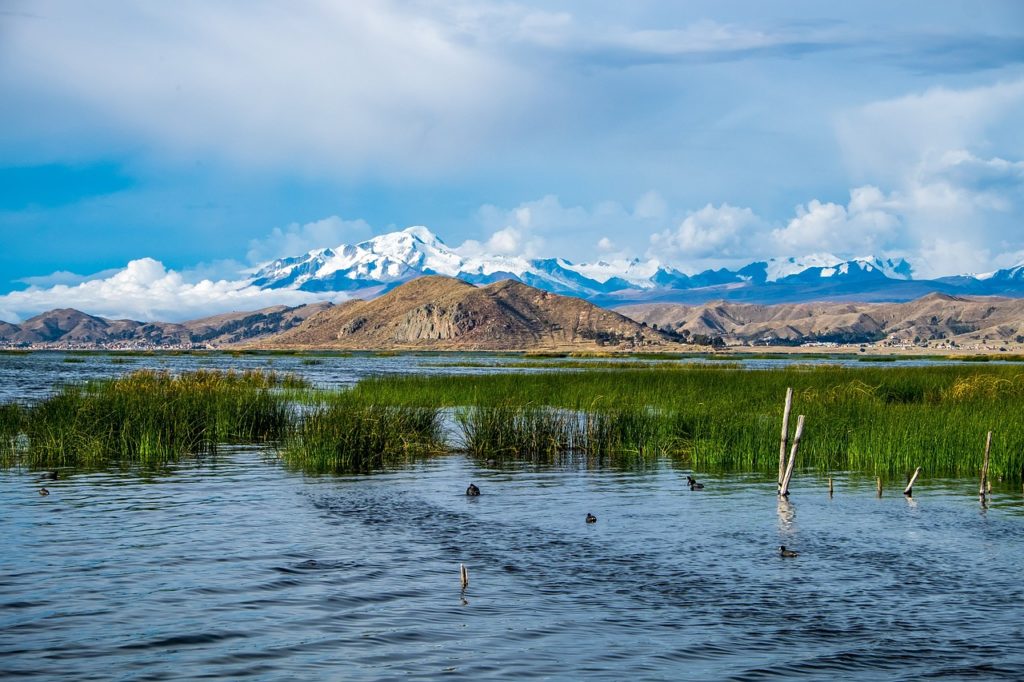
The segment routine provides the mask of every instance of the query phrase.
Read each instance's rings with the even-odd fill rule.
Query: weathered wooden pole
[[[983,461],[983,465],[981,473],[981,479],[979,489],[979,495],[983,498],[985,497],[987,489],[989,464],[990,460],[990,449],[992,436],[992,432],[990,430],[987,435]]]
[[[882,497],[882,492],[883,488],[882,485],[882,481],[880,477],[877,477],[876,481],[877,483],[877,497],[880,498]]]
[[[789,431],[789,420],[792,404],[793,388],[787,388],[782,424],[780,443],[779,470],[778,471],[778,487],[781,492],[785,471],[786,459]]]
[[[780,489],[779,495],[786,498],[789,494],[789,485],[794,471],[795,461],[802,435],[804,426],[804,415],[799,415],[793,441],[792,447],[790,451],[789,459]]]
[[[832,477],[828,477],[828,490],[830,498],[833,496],[834,489],[833,486],[833,481]]]
[[[903,492],[904,495],[908,497],[912,497],[912,490],[915,483],[921,471],[921,467],[917,467],[914,472],[910,479],[908,484]]]
[[[462,589],[466,589],[469,585],[468,570],[464,564],[460,564],[460,580]]]

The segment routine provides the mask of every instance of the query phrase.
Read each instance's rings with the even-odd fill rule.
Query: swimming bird
[[[590,513],[587,513],[586,518],[586,523],[596,523],[597,521],[597,517]]]
[[[45,487],[41,487],[38,492],[42,496],[46,496],[50,494],[50,493]]]
[[[701,490],[705,488],[704,484],[700,483],[695,479],[691,476],[688,475],[687,478],[688,484],[691,490]]]
[[[479,488],[475,484],[471,483],[468,487],[466,491],[466,496],[478,496],[481,494]]]
[[[47,471],[49,472],[44,472],[41,476],[40,480],[58,480],[58,471]]]
[[[783,557],[790,558],[799,556],[798,552],[791,550],[787,549],[783,544],[779,549],[780,556]]]

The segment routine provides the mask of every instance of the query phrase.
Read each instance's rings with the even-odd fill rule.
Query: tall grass
[[[32,468],[64,467],[99,467],[113,463],[152,465],[171,461],[185,455],[214,452],[220,443],[241,442],[265,442],[281,438],[290,422],[290,408],[274,386],[291,382],[277,375],[259,372],[233,373],[198,371],[177,375],[146,370],[118,378],[62,387],[56,394],[24,409],[9,405],[0,408],[0,415],[18,413],[16,429],[27,438],[26,446],[10,453],[5,463],[26,465]],[[9,429],[13,417],[0,418],[0,429]]]
[[[286,438],[280,454],[286,465],[312,473],[366,473],[402,463],[414,458],[444,451],[440,411],[434,408],[366,404],[337,397],[328,404],[314,407],[297,422]]]
[[[800,453],[799,465],[824,471],[853,470],[896,479],[920,465],[931,475],[974,476],[979,469],[986,431],[994,430],[991,475],[1019,481],[1024,471],[1024,372],[1016,366],[935,365],[908,367],[863,366],[852,368],[821,366],[749,371],[726,367],[688,366],[497,375],[380,377],[364,380],[353,389],[352,398],[373,404],[472,408],[472,417],[462,423],[472,427],[466,444],[474,453],[522,452],[526,457],[576,447],[592,451],[662,453],[687,460],[692,466],[707,470],[771,471],[776,468],[782,401],[787,385],[795,389],[794,413],[807,415],[807,426]],[[604,434],[590,441],[574,440],[574,436],[537,438],[551,429],[537,414],[544,407],[573,410],[589,416],[591,433]]]

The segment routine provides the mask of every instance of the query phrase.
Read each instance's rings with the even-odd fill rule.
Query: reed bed
[[[613,453],[659,453],[678,458],[701,470],[772,472],[778,465],[778,436],[783,398],[787,385],[795,389],[794,413],[807,415],[807,426],[800,452],[800,468],[829,472],[850,470],[901,480],[918,465],[932,476],[975,476],[979,470],[986,431],[994,430],[991,470],[992,477],[1020,481],[1024,472],[1024,369],[1012,366],[939,365],[908,367],[870,367],[803,366],[766,370],[661,365],[650,369],[595,369],[591,371],[493,375],[380,377],[364,380],[350,392],[354,400],[384,405],[469,408],[460,423],[468,449],[476,455],[514,453],[529,459],[567,450]],[[543,414],[542,408],[555,408],[589,416],[595,438],[579,440],[573,433],[574,424]],[[570,434],[549,435],[560,428]]]
[[[5,438],[21,439],[23,447],[7,447],[3,463],[38,468],[68,467],[91,468],[111,465],[155,465],[172,461],[188,454],[213,453],[219,444],[265,442],[281,439],[291,421],[291,409],[276,387],[302,382],[266,372],[226,373],[199,370],[178,375],[146,370],[111,379],[66,386],[52,396],[30,406],[5,405],[0,408],[0,431]]]
[[[313,407],[293,427],[285,440],[280,456],[287,466],[311,473],[367,473],[403,463],[415,458],[447,451],[443,441],[440,409],[432,408],[367,404],[343,398],[336,398],[329,403]]]

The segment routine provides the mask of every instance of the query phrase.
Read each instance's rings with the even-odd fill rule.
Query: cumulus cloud
[[[903,223],[896,211],[897,206],[876,187],[865,186],[851,190],[849,203],[845,206],[829,202],[823,203],[815,199],[796,208],[796,216],[787,223],[785,227],[772,230],[771,236],[776,245],[775,252],[779,254],[802,255],[808,253],[823,251],[849,255],[870,255],[881,254],[895,245],[895,240]]]
[[[300,255],[314,249],[359,242],[372,236],[372,227],[363,220],[344,220],[337,216],[331,216],[320,220],[303,224],[293,223],[283,228],[274,228],[270,234],[262,238],[250,241],[246,259],[252,264],[257,264],[278,258]]]
[[[528,256],[559,256],[578,261],[591,259],[597,255],[610,253],[613,249],[610,237],[594,242],[594,233],[616,234],[622,249],[639,248],[645,235],[662,224],[668,211],[667,202],[654,190],[641,194],[631,209],[615,201],[601,201],[589,206],[565,206],[557,195],[547,195],[539,199],[525,202],[511,209],[486,204],[477,211],[476,219],[481,228],[491,236],[483,243],[472,239],[459,247],[462,252],[476,252],[489,249],[496,253]]]
[[[651,247],[648,252],[651,256],[677,260],[681,259],[701,261],[707,259],[725,260],[757,256],[763,243],[762,235],[766,223],[750,209],[732,206],[725,202],[717,207],[709,204],[697,211],[691,213],[674,229],[662,231],[651,236]]]
[[[0,296],[0,319],[16,322],[49,309],[72,307],[88,313],[111,318],[126,318],[148,321],[180,321],[235,310],[252,310],[277,304],[298,305],[323,298],[312,293],[289,290],[261,290],[239,281],[205,279],[191,283],[179,272],[167,268],[159,261],[149,258],[130,261],[125,268],[109,276],[72,285],[59,284],[45,288],[34,287]]]
[[[1024,144],[1019,135],[1019,121],[1024,119],[1024,79],[961,90],[938,87],[892,99],[877,101],[842,113],[837,117],[836,130],[844,162],[855,176],[877,184],[898,185],[917,172],[922,163],[930,164],[950,151],[986,149],[997,143],[1003,154],[1024,157]]]

